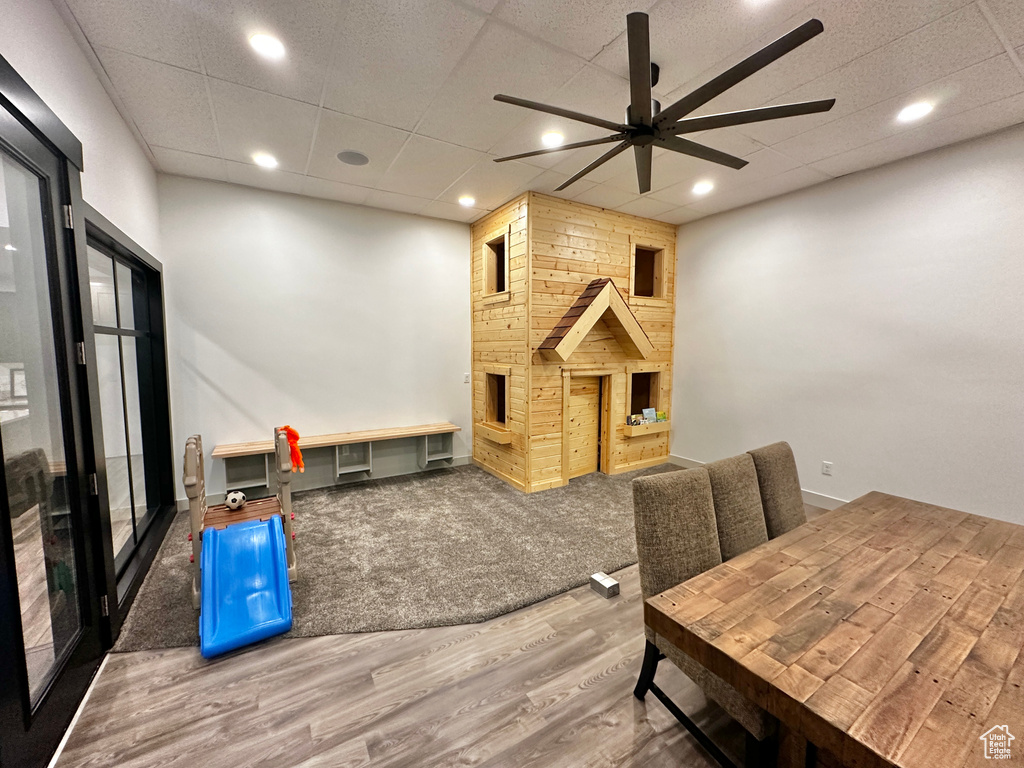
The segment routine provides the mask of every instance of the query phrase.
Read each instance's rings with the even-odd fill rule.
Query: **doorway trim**
[[[600,444],[598,471],[610,475],[613,466],[611,458],[614,453],[615,445],[616,424],[614,420],[615,408],[615,392],[625,386],[625,375],[623,367],[605,367],[562,368],[562,442],[561,473],[562,485],[568,485],[570,469],[569,418],[571,381],[573,376],[580,377],[598,377],[601,383],[600,428],[599,436]]]

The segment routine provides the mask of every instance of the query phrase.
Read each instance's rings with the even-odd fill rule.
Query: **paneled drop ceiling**
[[[539,148],[543,132],[559,131],[567,143],[601,136],[603,130],[493,102],[494,93],[507,93],[621,121],[628,98],[625,15],[638,9],[650,13],[652,59],[662,68],[656,95],[664,106],[812,16],[823,20],[826,32],[699,110],[700,114],[835,96],[837,106],[828,113],[692,135],[699,141],[750,160],[740,172],[656,149],[652,193],[638,196],[632,154],[626,152],[558,195],[672,223],[681,223],[1024,122],[1024,0],[420,0],[53,0],[96,67],[100,78],[160,171],[470,222],[525,189],[549,192],[607,148],[593,147],[498,165],[493,157]],[[286,58],[276,63],[258,57],[246,41],[254,32],[272,33],[286,45]],[[934,103],[932,114],[910,125],[895,120],[903,106],[923,100]],[[344,165],[335,157],[341,150],[357,150],[371,159],[366,166]],[[274,155],[281,165],[271,172],[253,164],[252,154],[261,151]],[[692,192],[696,181],[713,181],[714,191],[701,198]],[[475,197],[475,207],[457,204],[463,194]]]

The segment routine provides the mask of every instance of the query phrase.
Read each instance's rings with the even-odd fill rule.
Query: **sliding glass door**
[[[95,578],[90,568],[92,541],[87,530],[88,500],[81,457],[84,434],[70,333],[74,292],[60,220],[63,171],[61,160],[0,106],[0,459],[0,755],[5,765],[35,765],[72,714],[68,702],[79,697],[100,653]]]
[[[141,267],[130,264],[101,249],[100,244],[93,242],[88,246],[89,270],[104,441],[104,449],[112,541],[118,572],[123,569],[159,505],[159,497],[147,487],[147,441],[148,425],[144,416],[152,411],[152,356],[145,271]]]
[[[35,703],[81,627],[76,570],[74,523],[69,504],[63,417],[66,412],[57,371],[44,216],[41,204],[46,192],[41,179],[5,152],[0,151],[0,322],[0,378],[5,384],[0,414],[0,443],[3,447],[7,502],[12,526],[24,649],[31,703]]]

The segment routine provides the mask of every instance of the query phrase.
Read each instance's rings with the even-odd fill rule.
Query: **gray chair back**
[[[788,443],[778,442],[749,452],[755,465],[760,495],[769,538],[775,538],[799,526],[807,521],[799,479],[793,453]]]
[[[757,475],[754,463],[750,455],[746,453],[704,465],[709,475],[722,559],[728,560],[768,541],[768,534],[760,496]]]
[[[722,557],[717,532],[711,486],[707,472],[703,467],[636,478],[633,483],[635,527],[642,596],[646,599],[722,563]]]

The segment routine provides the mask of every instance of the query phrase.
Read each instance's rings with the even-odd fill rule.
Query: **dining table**
[[[779,720],[778,765],[927,768],[994,765],[1024,766],[1024,526],[875,491],[818,516],[784,534],[646,600],[645,624]]]

